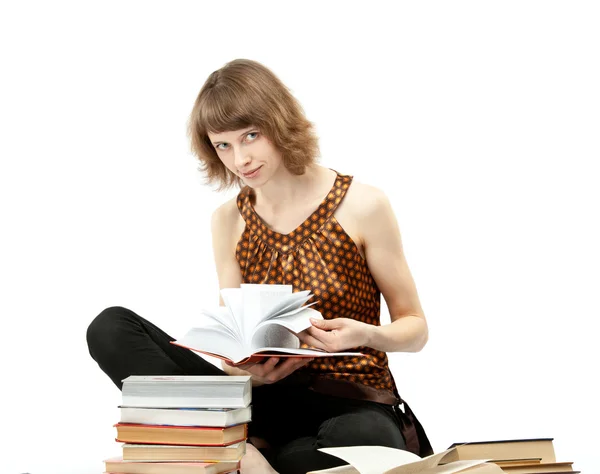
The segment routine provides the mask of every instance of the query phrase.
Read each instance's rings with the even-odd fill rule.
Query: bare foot
[[[251,444],[246,444],[246,454],[242,457],[240,470],[241,474],[278,474],[271,466],[261,453]]]

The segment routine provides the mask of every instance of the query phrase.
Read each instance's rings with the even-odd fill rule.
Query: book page
[[[310,299],[314,297],[309,290],[297,292],[285,297],[275,303],[265,315],[264,319],[268,319],[280,316],[286,312],[300,307],[306,302]]]
[[[287,316],[283,316],[261,323],[252,338],[250,347],[252,354],[256,354],[260,352],[279,352],[298,355],[319,357],[336,356],[359,356],[364,354],[357,352],[337,352],[333,353],[315,349],[310,349],[300,348],[300,341],[296,334],[306,329],[311,325],[308,318],[323,319],[321,314],[311,308],[302,307]]]
[[[315,471],[310,471],[305,474],[361,474],[355,468],[349,465],[340,466],[321,470]]]
[[[381,474],[400,465],[406,464],[421,460],[421,458],[415,454],[407,451],[393,448],[378,446],[355,446],[353,447],[325,448],[320,448],[319,451],[335,456],[345,461],[350,464],[361,474]]]
[[[299,299],[291,301],[285,300],[279,305],[280,309],[275,312],[266,314],[261,317],[255,326],[254,331],[258,328],[265,322],[287,317],[297,313],[308,307],[312,306],[318,302],[311,303],[305,306],[301,306],[310,298],[308,297],[304,297]],[[321,314],[317,312],[317,315],[313,316],[314,317],[322,319]]]
[[[424,458],[418,461],[405,465],[393,469],[385,474],[409,474],[422,472],[434,468],[439,465],[439,462],[453,449],[450,449],[443,452],[431,455]],[[457,472],[455,471],[448,471],[451,472]]]
[[[298,308],[274,319],[271,319],[263,322],[258,325],[255,331],[257,334],[263,328],[270,325],[278,325],[286,328],[295,334],[298,334],[311,326],[310,318],[318,319],[322,320],[323,318],[319,312],[305,305],[304,307]]]
[[[212,325],[197,328],[193,328],[186,333],[183,338],[176,341],[177,345],[190,349],[218,355],[234,361],[243,359],[248,355],[239,341],[221,326]]]
[[[224,316],[225,320],[239,336],[240,341],[244,340],[243,330],[241,322],[243,318],[243,300],[240,288],[224,288],[220,290],[221,297],[228,311],[228,315]]]
[[[286,308],[285,311],[282,311],[272,316],[270,320],[285,318],[293,315],[300,312],[306,308],[308,308],[318,303],[317,301],[299,307],[293,308]],[[317,312],[312,317],[318,319],[323,319],[321,313],[315,310]]]
[[[220,307],[215,310],[211,311],[204,309],[200,311],[201,316],[197,323],[199,327],[214,326],[220,327],[241,343],[242,345],[243,341],[241,334],[236,329],[230,313],[226,307]]]
[[[336,456],[352,465],[361,474],[453,474],[483,464],[487,460],[474,460],[458,461],[443,465],[439,465],[440,460],[449,453],[452,449],[420,459],[420,457],[410,452],[393,448],[377,446],[355,446],[357,447],[323,448],[318,450]],[[471,473],[478,474],[480,469],[466,470],[465,474]],[[495,466],[499,471],[489,471],[490,473],[503,472],[500,468]],[[483,469],[480,474],[485,474]]]
[[[495,464],[487,463],[483,460],[462,460],[443,465],[439,465],[422,471],[414,471],[417,474],[452,474],[456,473],[473,474],[504,474],[503,470]],[[400,469],[406,466],[402,466],[385,473],[386,474],[407,474],[412,471],[404,471]]]
[[[348,356],[364,356],[364,354],[357,352],[328,352],[316,349],[294,348],[261,347],[257,347],[253,352],[252,356],[263,355],[266,357],[308,357],[312,358],[319,357]]]
[[[292,285],[276,285],[254,284],[242,284],[241,287],[243,307],[242,332],[247,343],[249,343],[254,329],[260,322],[264,314],[269,313],[270,309],[280,302],[282,298],[292,294]]]
[[[281,326],[277,325],[265,325],[254,334],[250,344],[249,351],[253,353],[260,349],[283,348],[300,348],[300,342],[297,336]]]
[[[465,460],[463,461],[457,461],[443,465],[434,465],[421,461],[397,467],[385,472],[384,474],[452,474],[460,472],[471,467],[483,464],[486,460]],[[472,472],[470,470],[465,472],[465,474]],[[502,469],[498,468],[500,473],[502,473]]]

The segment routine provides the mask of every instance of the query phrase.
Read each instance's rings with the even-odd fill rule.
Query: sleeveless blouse
[[[323,319],[350,318],[372,325],[380,326],[380,291],[355,243],[339,224],[334,215],[352,181],[352,176],[336,173],[337,177],[333,187],[317,209],[299,226],[287,235],[271,230],[254,209],[255,196],[252,188],[245,186],[237,195],[237,205],[246,225],[236,247],[236,257],[240,267],[243,283],[272,284],[291,284],[294,291],[310,290],[314,295],[312,301],[318,301],[312,308],[322,313]],[[393,405],[400,400],[393,378],[390,372],[386,353],[368,347],[359,347],[351,350],[365,355],[356,357],[319,357],[285,379],[284,383],[299,383],[321,393],[349,398],[362,399]]]

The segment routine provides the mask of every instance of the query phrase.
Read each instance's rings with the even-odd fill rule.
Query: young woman
[[[399,229],[389,201],[381,191],[316,163],[319,148],[310,123],[289,91],[270,70],[255,61],[235,60],[211,74],[201,89],[188,123],[192,147],[208,180],[224,187],[238,185],[241,189],[238,195],[215,210],[212,219],[212,241],[220,288],[237,287],[242,283],[292,284],[294,291],[310,290],[319,302],[313,307],[325,317],[300,335],[302,343],[331,352],[354,349],[366,355],[360,357],[276,358],[235,368],[224,364],[222,371],[185,349],[170,344],[171,337],[127,308],[109,307],[94,319],[86,333],[90,354],[120,389],[122,379],[130,375],[205,374],[251,374],[253,382],[253,411],[248,450],[242,462],[242,472],[293,474],[336,466],[344,462],[317,450],[323,446],[378,445],[410,450],[422,456],[432,452],[421,424],[399,395],[389,369],[386,352],[421,350],[428,338],[427,323],[403,252]],[[391,324],[380,326],[380,297],[382,293],[390,310]]]

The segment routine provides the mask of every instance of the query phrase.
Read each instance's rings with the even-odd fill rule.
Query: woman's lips
[[[242,176],[245,178],[253,178],[257,176],[259,171],[262,167],[262,165],[247,173],[242,173]]]

